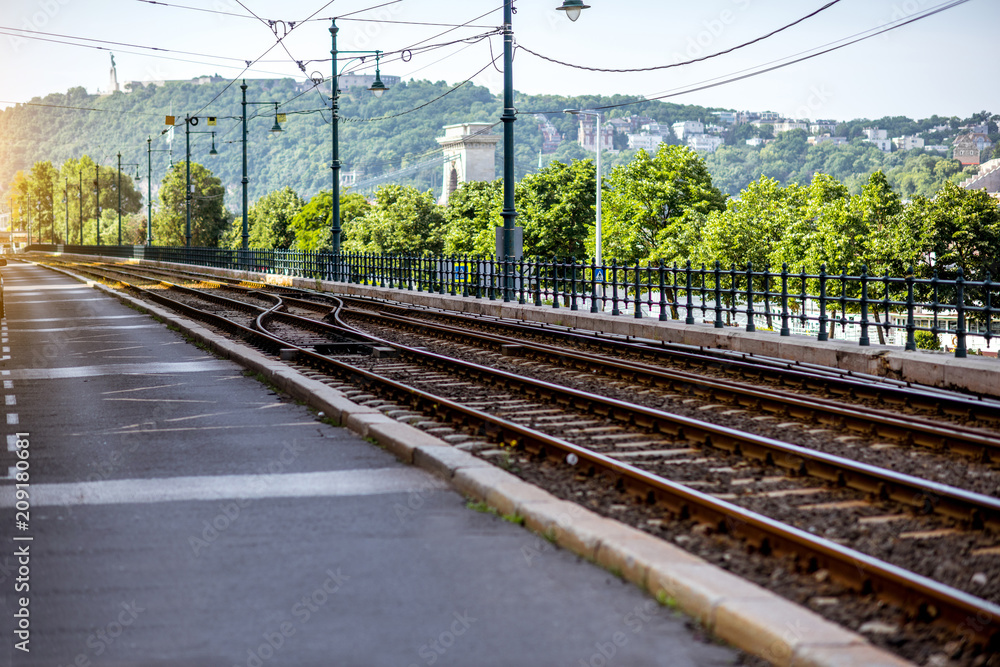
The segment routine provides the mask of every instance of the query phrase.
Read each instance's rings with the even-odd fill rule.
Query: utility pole
[[[101,211],[100,201],[99,165],[95,163],[95,185],[96,207],[96,238],[98,248],[101,244],[100,233]]]
[[[245,259],[245,254],[248,249],[248,240],[249,236],[248,223],[248,183],[247,138],[247,101],[246,96],[247,86],[244,79],[241,86],[242,96],[242,206],[242,242],[241,246]]]
[[[333,18],[329,31],[331,35],[332,74],[331,85],[331,114],[332,154],[331,167],[332,171],[331,210],[331,249],[334,256],[334,279],[339,280],[341,245],[340,207],[340,172],[338,124],[339,120],[339,83],[337,37],[339,30]]]

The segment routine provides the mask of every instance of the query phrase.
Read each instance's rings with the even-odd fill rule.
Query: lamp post
[[[200,119],[196,116],[185,116],[186,170],[186,191],[185,195],[186,207],[186,220],[185,237],[186,247],[190,247],[192,235],[191,230],[191,211],[192,187],[190,173],[191,154],[190,151],[190,134],[207,133],[212,134],[213,139],[212,148],[209,154],[214,156],[218,154],[214,144],[215,131],[198,131],[192,132],[190,128],[198,125]]]
[[[152,246],[152,195],[151,190],[152,178],[151,155],[154,152],[169,152],[172,156],[172,148],[152,150],[151,145],[152,140],[150,136],[147,137],[147,231],[146,246]],[[170,130],[166,129],[161,132],[161,135],[165,134]]]
[[[136,178],[139,179],[138,171],[139,163],[127,163],[124,165],[121,161],[121,154],[119,151],[117,155],[118,161],[118,181],[117,185],[118,193],[118,245],[121,246],[122,242],[121,225],[122,221],[121,217],[122,199],[121,178],[122,170],[122,166],[136,166]]]
[[[69,220],[68,197],[68,177],[64,177],[64,195],[65,217],[65,244],[69,246]]]
[[[514,233],[516,214],[515,202],[514,135],[515,117],[512,64],[513,58],[513,38],[512,17],[514,0],[506,0],[504,6],[504,21],[503,26],[504,48],[503,60],[504,66],[504,106],[502,115],[504,148],[503,207],[501,214],[503,221],[501,252],[501,258],[504,262],[504,302],[510,302],[512,293],[513,285],[511,272],[512,266],[506,262],[508,258],[520,253],[520,248],[514,248]],[[568,18],[575,22],[581,11],[589,7],[580,0],[564,0],[558,10],[565,11]]]
[[[101,245],[100,232],[101,214],[99,181],[99,165],[95,163],[95,191],[96,213],[96,239],[98,248]]]
[[[588,110],[566,109],[565,113],[581,116],[591,116],[595,118],[596,124],[596,176],[597,180],[596,205],[595,250],[595,264],[599,269],[602,265],[602,216],[601,211],[602,181],[601,158],[602,149],[601,140],[601,116],[600,112]]]
[[[362,54],[374,54],[376,59],[376,72],[375,79],[369,90],[377,97],[381,97],[388,89],[380,79],[379,61],[382,51],[337,51],[337,35],[339,31],[334,18],[329,29],[331,36],[332,74],[331,89],[331,157],[332,180],[331,241],[331,249],[335,263],[334,277],[339,277],[341,246],[340,207],[340,178],[339,141],[339,83],[338,54],[355,54],[356,57]],[[345,69],[349,62],[355,58],[351,58],[344,64]]]
[[[248,137],[247,123],[248,119],[246,107],[250,105],[274,105],[275,111],[275,121],[270,130],[273,136],[282,131],[279,121],[284,121],[284,115],[278,113],[280,102],[266,101],[248,102],[246,98],[247,85],[244,78],[240,87],[242,92],[242,115],[241,119],[242,125],[242,235],[241,249],[244,253],[248,250],[249,242],[248,211],[248,159],[247,155]]]
[[[83,245],[83,212],[82,208],[83,204],[83,194],[82,185],[83,169],[81,164],[78,172],[79,182],[79,193],[78,197],[79,205],[79,241],[80,245]]]

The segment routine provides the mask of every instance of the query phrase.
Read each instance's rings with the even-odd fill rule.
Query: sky
[[[383,74],[456,83],[470,78],[496,92],[502,91],[502,39],[497,36],[439,47],[443,43],[485,35],[502,24],[502,0],[282,0],[162,0],[173,7],[136,0],[0,0],[0,107],[80,86],[92,92],[108,87],[110,53],[114,53],[119,81],[185,79],[214,73],[226,78],[330,76],[330,17],[339,17],[339,50],[384,50]],[[761,75],[695,92],[683,91],[749,71],[947,4],[941,0],[840,0],[813,17],[756,44],[698,63],[639,73],[601,73],[548,62],[520,49],[513,64],[514,88],[529,94],[673,95],[668,101],[726,108],[776,111],[788,117],[843,120],[901,115],[919,119],[933,115],[965,117],[984,109],[1000,114],[992,47],[1000,17],[1000,1],[974,0],[868,40]],[[671,64],[716,53],[755,39],[820,9],[830,0],[702,0],[695,2],[652,0],[593,0],[575,23],[555,9],[562,0],[516,0],[513,28],[518,45],[554,59],[591,68],[632,69]],[[104,46],[109,52],[29,37]],[[384,21],[471,25],[459,28]],[[349,69],[372,66],[369,58],[365,64],[340,62]],[[400,60],[399,50],[408,48],[408,62]],[[438,47],[422,51],[417,45]]]

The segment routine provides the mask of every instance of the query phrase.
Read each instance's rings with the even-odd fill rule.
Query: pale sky
[[[217,73],[227,78],[238,77],[245,64],[272,48],[245,77],[305,76],[291,60],[327,60],[306,64],[307,72],[330,73],[329,21],[313,21],[296,26],[279,46],[270,27],[254,19],[152,4],[136,0],[0,0],[0,34],[0,50],[0,106],[82,85],[90,92],[107,87],[109,52],[13,36],[24,30],[133,44],[127,47],[100,43],[114,52],[120,81],[188,78]],[[776,111],[788,116],[845,120],[858,117],[954,115],[965,117],[984,108],[1000,114],[993,49],[1000,20],[1000,1],[970,0],[964,4],[864,42],[740,82],[669,98],[673,102],[743,109]],[[518,43],[547,56],[594,68],[634,68],[661,65],[724,50],[764,35],[821,7],[828,0],[702,0],[698,2],[666,2],[662,0],[593,0],[575,24],[555,9],[562,0],[517,0],[513,26]],[[938,0],[845,0],[766,41],[702,63],[645,73],[594,73],[551,64],[521,50],[514,61],[514,87],[523,93],[658,95],[758,67],[945,4]],[[503,51],[500,37],[470,45],[458,44],[426,52],[414,51],[410,62],[383,62],[382,73],[458,83],[485,67]],[[419,43],[438,44],[485,33],[490,27],[464,28],[440,35],[447,27],[356,22],[340,20],[340,50],[380,49],[389,53]],[[402,0],[352,17],[417,22],[464,23],[486,13],[474,25],[496,27],[502,23],[502,0]],[[341,16],[380,4],[382,0],[309,0],[262,1],[238,0],[163,0],[175,4],[237,14],[257,13],[261,18],[285,22],[300,21],[315,12],[318,18]],[[502,75],[490,66],[473,80],[499,93]],[[197,54],[150,52],[139,45]],[[65,37],[34,36],[66,41]]]

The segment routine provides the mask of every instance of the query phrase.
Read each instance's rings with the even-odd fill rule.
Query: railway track
[[[729,457],[714,468],[717,477],[725,467],[737,473],[736,459],[762,465],[764,472],[786,470],[796,476],[774,488],[776,475],[728,477],[772,502],[789,497],[821,498],[812,506],[833,509],[873,508],[866,518],[885,519],[885,510],[907,505],[961,527],[925,528],[924,533],[949,532],[963,537],[991,535],[1000,521],[1000,502],[991,498],[697,420],[531,378],[361,334],[334,315],[335,325],[311,317],[331,315],[333,306],[239,287],[240,300],[160,283],[167,290],[132,289],[150,299],[223,329],[273,354],[293,348],[299,364],[338,378],[331,383],[369,402],[378,402],[409,421],[432,418],[467,431],[453,439],[456,445],[475,450],[528,452],[534,460],[591,480],[607,475],[620,496],[680,519],[697,522],[747,543],[759,554],[787,558],[803,573],[824,572],[854,591],[874,594],[901,607],[913,618],[960,627],[983,646],[995,646],[1000,628],[1000,609],[995,604],[734,504],[732,494],[695,489],[695,478],[682,485],[661,472],[679,470],[677,462],[714,449]],[[492,347],[492,354],[515,353],[538,358],[555,355],[582,370],[600,362],[609,370],[617,361],[466,331],[462,340]],[[664,370],[617,365],[629,380],[672,387],[703,387],[695,377],[668,377]],[[931,432],[937,440],[916,442],[989,457],[985,443],[976,441],[977,433],[950,434]],[[347,355],[387,345],[399,351],[396,360]],[[383,317],[382,323],[426,329],[428,324],[395,315]],[[831,404],[811,409],[811,418],[846,418]],[[770,399],[728,387],[736,401],[753,399],[755,408]],[[977,630],[968,628],[967,619],[976,614],[994,619]],[[880,428],[902,429],[903,425],[879,416]],[[208,313],[192,303],[199,300],[224,314]],[[185,296],[186,303],[157,294],[157,290]],[[442,329],[434,335],[459,336],[459,332]],[[296,308],[303,316],[279,311]],[[845,500],[842,493],[861,494]]]

